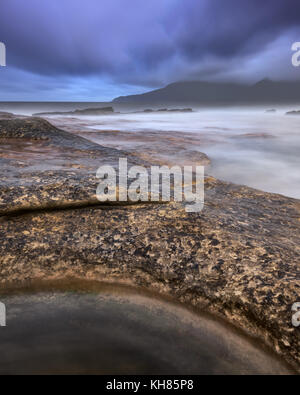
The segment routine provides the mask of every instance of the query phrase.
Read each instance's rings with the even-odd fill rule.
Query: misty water
[[[84,126],[93,133],[85,133],[84,137],[101,144],[121,149],[145,147],[146,145],[134,140],[134,136],[143,134],[150,150],[153,141],[155,151],[161,139],[166,135],[181,139],[183,150],[204,152],[211,159],[211,163],[206,170],[207,174],[212,175],[219,179],[256,188],[268,192],[277,193],[300,199],[300,116],[287,116],[285,112],[300,108],[300,106],[292,105],[284,107],[276,106],[277,112],[267,113],[268,106],[245,108],[208,108],[194,109],[194,113],[142,113],[144,107],[121,106],[117,104],[113,106],[118,113],[94,117],[80,116],[73,117],[63,116],[63,122],[58,125],[63,128],[70,120],[71,130],[77,131],[77,125]],[[80,108],[108,106],[107,104],[75,103],[70,104],[60,103],[38,104],[33,104],[14,106],[8,103],[2,110],[23,114],[30,115],[38,111],[68,111]],[[127,141],[116,137],[109,139],[108,134],[95,136],[94,131],[118,131],[126,133],[129,137]],[[55,123],[60,117],[49,117],[50,121]],[[163,151],[163,145],[158,149]]]
[[[284,114],[292,108],[281,109],[275,113],[266,113],[265,109],[259,108],[257,109],[204,109],[191,113],[160,113],[141,114],[135,113],[103,116],[97,125],[91,126],[95,130],[118,130],[130,133],[157,131],[157,139],[167,133],[181,134],[189,138],[185,148],[206,153],[211,160],[211,164],[207,169],[207,173],[223,180],[245,185],[269,192],[278,193],[300,199],[300,116],[288,116]],[[91,121],[96,122],[96,117],[89,117]]]

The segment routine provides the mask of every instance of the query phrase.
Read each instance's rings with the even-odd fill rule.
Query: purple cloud
[[[211,0],[127,0],[61,0],[1,0],[0,11],[0,40],[6,43],[8,67],[35,75],[39,82],[44,75],[44,82],[51,81],[52,87],[62,84],[62,80],[80,84],[79,79],[101,82],[107,80],[111,84],[140,86],[144,89],[164,85],[172,81],[194,78],[209,78],[213,79],[234,78],[235,73],[242,79],[249,80],[258,77],[259,65],[252,66],[255,58],[261,63],[261,71],[277,78],[294,78],[296,72],[290,68],[289,58],[279,62],[281,66],[271,65],[266,69],[264,56],[281,38],[285,38],[277,48],[285,58],[293,41],[299,41],[300,35],[299,19],[300,3],[296,0]],[[246,73],[241,73],[240,67],[246,68]],[[0,70],[0,82],[4,79]]]

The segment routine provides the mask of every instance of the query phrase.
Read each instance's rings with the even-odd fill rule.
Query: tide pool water
[[[145,374],[283,374],[292,373],[284,363],[260,344],[254,342],[238,332],[230,326],[207,315],[197,314],[184,307],[139,291],[127,291],[114,285],[98,291],[94,287],[83,292],[53,291],[26,293],[11,294],[2,298],[7,310],[7,326],[0,329],[0,374]]]

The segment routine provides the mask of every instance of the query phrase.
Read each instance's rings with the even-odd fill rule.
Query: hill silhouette
[[[269,79],[264,79],[253,85],[249,85],[237,83],[227,83],[209,82],[193,81],[172,83],[163,88],[151,91],[143,94],[118,97],[112,101],[115,103],[140,104],[181,104],[192,103],[205,105],[220,104],[237,104],[250,103],[254,104],[265,103],[300,103],[300,81],[287,82],[283,81],[276,82]]]

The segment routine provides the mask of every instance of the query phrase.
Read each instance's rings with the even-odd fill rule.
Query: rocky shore
[[[96,108],[78,109],[73,111],[59,112],[45,112],[35,113],[34,116],[39,116],[58,115],[63,115],[84,116],[94,116],[111,114],[115,113],[113,107],[103,107],[101,108]]]
[[[300,330],[292,326],[292,305],[300,299],[300,201],[278,195],[265,193],[246,187],[223,182],[207,176],[205,188],[205,209],[200,213],[187,214],[184,205],[172,202],[167,204],[101,204],[95,197],[97,182],[95,175],[97,168],[103,164],[117,165],[119,157],[126,156],[131,164],[151,164],[151,151],[145,160],[142,152],[132,153],[102,146],[77,135],[59,129],[43,119],[30,117],[21,119],[0,114],[0,143],[5,149],[0,150],[0,161],[2,172],[0,178],[0,282],[2,290],[36,281],[75,278],[123,283],[150,289],[197,308],[207,310],[227,320],[268,345],[300,373]]]

